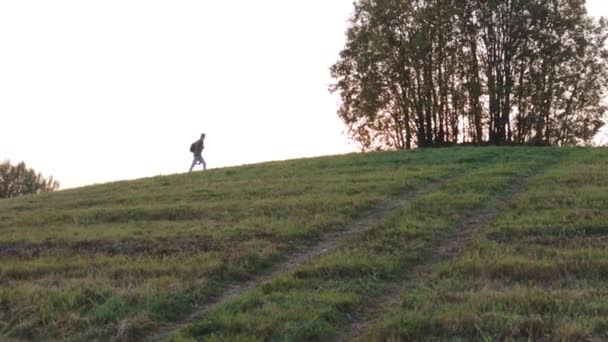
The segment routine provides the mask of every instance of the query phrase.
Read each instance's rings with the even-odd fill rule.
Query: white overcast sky
[[[53,175],[65,188],[109,181],[183,172],[188,169],[192,158],[187,147],[203,132],[207,133],[205,157],[210,168],[271,160],[342,153],[356,150],[343,133],[344,127],[336,114],[338,99],[326,90],[331,82],[328,69],[336,60],[343,45],[347,21],[352,11],[352,0],[231,0],[227,1],[149,0],[0,0],[0,160],[22,161],[46,175]],[[608,17],[607,0],[588,0],[589,13]]]

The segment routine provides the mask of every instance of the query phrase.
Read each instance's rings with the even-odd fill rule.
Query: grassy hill
[[[89,341],[94,340],[212,340],[442,340],[608,340],[608,149],[507,147],[503,148],[458,148],[350,155],[270,163],[102,185],[0,201],[0,339]]]

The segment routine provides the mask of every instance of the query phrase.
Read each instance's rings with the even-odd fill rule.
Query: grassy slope
[[[406,290],[400,304],[368,332],[368,337],[418,338],[518,336],[514,327],[528,318],[538,324],[541,336],[571,336],[575,332],[596,338],[606,332],[599,322],[606,315],[576,305],[606,293],[592,281],[601,283],[608,205],[606,198],[606,149],[459,148],[408,152],[379,153],[290,161],[96,186],[12,200],[0,200],[0,334],[12,338],[86,340],[93,338],[142,337],[158,325],[178,321],[210,298],[221,294],[228,283],[243,281],[286,259],[290,254],[310,248],[327,231],[339,231],[367,213],[380,202],[441,181],[441,188],[412,202],[365,233],[344,242],[341,247],[277,277],[213,311],[180,333],[183,339],[305,339],[339,337],[361,309],[372,303],[391,284],[398,283],[413,265],[424,262],[466,216],[500,195],[509,184],[522,176],[537,175],[530,187],[487,231],[480,232],[473,249],[448,264],[437,265],[439,281],[416,284],[414,300]],[[472,331],[463,318],[463,328],[440,315],[445,312],[463,310],[482,322],[487,306],[475,306],[476,292],[486,290],[489,299],[541,294],[554,299],[547,316],[523,312],[497,302],[496,317],[508,317],[503,326],[491,325]],[[553,283],[543,283],[516,273],[510,278],[501,273],[529,264],[554,275]],[[591,278],[576,284],[578,277],[552,271],[587,260],[582,272]],[[560,245],[562,230],[570,229],[577,234],[567,247]],[[567,331],[557,329],[559,320],[571,322],[568,315],[578,315]],[[450,292],[462,300],[457,304],[437,294]],[[417,299],[426,304],[423,308],[409,305]],[[490,272],[501,260],[505,266]],[[549,284],[552,292],[542,293]],[[557,298],[570,293],[563,302]],[[530,202],[538,207],[525,209]]]
[[[469,159],[467,168],[448,180],[437,190],[414,201],[395,214],[380,222],[370,231],[346,242],[337,250],[280,276],[236,300],[218,309],[182,333],[182,338],[187,339],[191,337],[215,341],[249,339],[292,340],[315,340],[339,337],[343,333],[348,333],[344,328],[367,306],[374,305],[384,292],[410,270],[433,255],[434,248],[449,239],[453,229],[471,212],[483,206],[499,195],[517,178],[531,174],[551,165],[568,153],[555,150],[534,151],[525,149],[505,149],[490,158]]]
[[[175,321],[211,296],[219,294],[228,282],[242,280],[267,268],[293,251],[305,249],[318,238],[320,232],[338,230],[387,197],[431,183],[466,166],[458,161],[462,156],[444,151],[430,151],[426,153],[385,153],[282,162],[96,186],[31,197],[0,201],[0,328],[4,335],[20,338],[68,337],[85,340],[95,336],[112,336],[120,332],[138,336],[160,322]],[[480,150],[472,155],[489,153]]]
[[[555,168],[534,178],[527,191],[520,194],[512,205],[500,215],[494,224],[478,234],[473,245],[461,256],[439,266],[434,279],[418,283],[403,292],[399,308],[390,313],[367,334],[366,339],[422,340],[472,340],[599,341],[608,339],[608,239],[608,149],[598,150],[581,150]]]

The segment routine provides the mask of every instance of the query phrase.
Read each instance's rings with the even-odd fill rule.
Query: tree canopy
[[[592,19],[586,12],[585,0],[357,0],[347,33],[347,43],[330,72],[335,81],[330,90],[339,93],[342,101],[338,114],[346,124],[350,135],[363,149],[427,147],[462,143],[485,144],[507,144],[572,145],[589,142],[603,125],[607,107],[602,101],[608,89],[608,50],[606,46],[608,35],[608,21]]]
[[[47,179],[42,176],[43,175],[30,168],[28,168],[24,162],[18,163],[17,165],[13,165],[8,161],[0,163],[0,198],[7,198],[30,194],[35,194],[52,191],[59,189],[60,184],[51,177]]]

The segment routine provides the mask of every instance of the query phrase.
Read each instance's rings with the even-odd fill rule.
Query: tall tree
[[[493,144],[514,143],[571,145],[588,142],[605,123],[601,120],[606,110],[602,100],[608,88],[608,53],[606,49],[608,26],[605,20],[595,21],[586,14],[584,0],[358,0],[347,33],[347,43],[330,72],[336,81],[329,90],[339,93],[342,101],[338,114],[348,126],[351,137],[360,143],[363,149],[424,147],[458,143]]]

